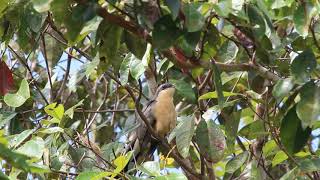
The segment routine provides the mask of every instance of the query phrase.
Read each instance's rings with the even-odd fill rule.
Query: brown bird
[[[151,125],[155,131],[159,136],[164,137],[176,126],[176,114],[175,107],[173,101],[173,96],[175,91],[175,87],[171,84],[167,83],[159,86],[154,96],[145,106],[142,111]],[[134,156],[137,162],[140,163],[147,157],[152,155],[157,146],[158,142],[151,134],[148,130],[146,125],[136,112],[136,123],[140,124],[135,130],[129,134],[129,144],[126,150],[134,150]]]

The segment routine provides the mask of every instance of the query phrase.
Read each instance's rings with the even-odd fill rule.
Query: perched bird
[[[176,114],[175,107],[173,101],[173,97],[175,90],[174,85],[166,83],[159,86],[154,96],[145,106],[142,110],[147,119],[154,130],[159,136],[163,137],[167,135],[176,125]],[[152,155],[158,143],[156,139],[152,136],[150,132],[148,132],[147,126],[136,112],[136,123],[140,124],[134,131],[129,134],[129,144],[127,150],[134,150],[134,156],[137,162],[142,162],[148,156]]]

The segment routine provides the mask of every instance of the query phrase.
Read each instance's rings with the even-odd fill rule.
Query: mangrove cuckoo
[[[173,96],[175,91],[175,87],[172,84],[166,83],[159,86],[154,96],[145,106],[142,110],[147,119],[154,130],[159,136],[163,137],[167,135],[176,125],[176,114],[175,107],[173,101]],[[146,156],[151,156],[155,149],[158,143],[148,130],[146,125],[136,112],[136,123],[140,124],[134,131],[129,134],[129,142],[130,149],[126,148],[128,150],[134,150],[134,156],[138,162],[144,159],[140,158],[146,158]]]

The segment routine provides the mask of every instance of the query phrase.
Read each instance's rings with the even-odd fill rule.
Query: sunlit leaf
[[[64,114],[64,106],[61,104],[54,103],[50,104],[44,108],[44,109],[46,113],[54,118],[61,120]]]
[[[42,138],[38,137],[36,137],[31,140],[28,141],[19,148],[17,149],[17,153],[18,152],[27,156],[30,157],[34,158],[39,159],[41,158],[44,151],[45,145],[45,143]]]
[[[21,82],[19,89],[15,94],[11,94],[11,93],[5,95],[4,97],[4,101],[8,106],[15,107],[19,107],[24,104],[27,99],[30,98],[30,94],[29,85],[28,83],[24,78]]]
[[[283,151],[279,151],[274,157],[272,161],[272,165],[273,167],[279,164],[287,159],[288,157]]]
[[[209,92],[200,96],[198,99],[200,100],[207,99],[211,99],[218,98],[218,96],[217,91],[213,91],[215,92]],[[223,91],[223,96],[226,97],[238,95],[238,93],[228,92]]]

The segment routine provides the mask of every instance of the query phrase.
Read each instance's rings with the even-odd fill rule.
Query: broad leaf
[[[318,158],[316,159],[305,159],[299,162],[298,165],[299,163],[299,168],[304,172],[308,172],[319,171],[320,169],[320,159]]]
[[[272,167],[273,167],[279,164],[287,159],[288,159],[288,157],[283,151],[279,151],[274,157],[272,161]]]
[[[226,163],[226,167],[225,171],[228,173],[232,173],[236,171],[238,169],[243,165],[244,165],[247,160],[247,159],[249,155],[250,154],[246,151],[239,154],[232,159],[228,161],[227,165]]]
[[[18,152],[27,156],[30,157],[34,158],[39,159],[41,158],[45,148],[45,143],[43,139],[39,137],[36,137],[29,141],[28,141],[19,148],[17,149],[17,153]]]
[[[174,21],[178,16],[180,8],[180,1],[178,0],[165,0],[166,5],[168,6],[171,12],[171,14]]]
[[[257,120],[245,126],[239,131],[239,135],[240,135],[250,140],[252,140],[259,137],[267,134],[267,133],[264,128],[263,122],[261,120]]]
[[[170,80],[171,83],[174,84],[177,91],[177,95],[178,94],[182,97],[183,97],[192,102],[195,102],[196,100],[196,98],[193,90],[191,84],[186,82],[182,80]]]
[[[311,72],[315,69],[317,65],[315,56],[311,49],[309,49],[304,51],[300,54],[292,61],[290,69],[291,69],[291,73],[296,81],[299,83],[303,83],[309,80]]]
[[[317,12],[316,7],[311,4],[310,2],[305,2],[307,3],[301,3],[294,13],[293,16],[293,21],[295,26],[298,33],[304,37],[306,37],[308,34],[309,27],[311,20],[312,16]]]
[[[197,144],[198,144],[202,154],[206,159],[213,162],[217,162],[223,158],[224,152],[226,148],[226,141],[223,133],[221,129],[214,122],[210,120],[206,121],[205,120],[201,120],[197,127],[196,132],[196,136],[195,136]]]
[[[155,23],[153,32],[152,33],[152,43],[155,47],[159,49],[159,50],[168,48],[173,45],[180,35],[180,31],[177,27],[175,23],[172,19],[170,15],[167,15],[162,17]]]
[[[15,94],[11,94],[11,93],[5,95],[4,97],[4,101],[8,106],[15,107],[19,107],[25,103],[25,102],[30,96],[29,84],[28,84],[27,80],[23,79],[21,82],[19,89]]]
[[[293,80],[291,78],[288,78],[284,79],[280,79],[275,85],[272,91],[273,96],[278,100],[280,100],[286,96],[289,95],[289,94],[291,90],[294,86]]]
[[[64,106],[61,104],[53,103],[51,104],[50,104],[44,108],[45,112],[52,117],[57,119],[60,120],[61,120],[64,114]]]
[[[184,116],[179,118],[181,119],[181,120],[179,124],[180,125],[176,132],[176,140],[177,148],[182,157],[186,158],[189,154],[189,150],[190,144],[193,136],[194,130],[195,132],[193,116]]]
[[[194,32],[198,31],[202,29],[205,23],[205,19],[202,15],[197,9],[197,6],[193,3],[187,3],[183,5],[183,10],[186,20],[186,27],[189,33],[190,32]]]
[[[9,149],[2,144],[0,142],[0,157],[8,162],[14,167],[25,171],[29,171],[30,169],[30,167],[27,162],[28,158],[28,157],[22,154],[14,152]]]
[[[320,87],[316,84],[313,82],[309,82],[303,86],[300,91],[300,96],[301,100],[298,102],[296,110],[299,118],[301,120],[302,126],[305,130],[306,127],[312,127],[315,121],[319,121],[320,119]]]
[[[296,111],[296,107],[292,107],[282,120],[281,125],[280,131],[280,135],[281,141],[282,143],[290,154],[292,154],[300,151],[308,141],[311,131],[311,129],[307,127],[304,131],[301,124],[301,121],[297,115]]]
[[[299,168],[295,167],[281,177],[280,180],[289,180],[296,179],[298,176],[300,172]]]

